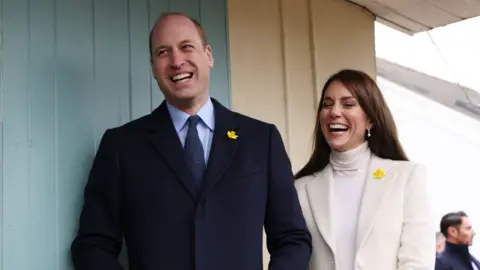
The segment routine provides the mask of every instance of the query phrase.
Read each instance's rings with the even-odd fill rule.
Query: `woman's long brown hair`
[[[366,138],[372,153],[382,158],[394,160],[403,160],[407,161],[408,159],[398,139],[397,130],[393,117],[376,82],[366,73],[356,70],[346,69],[334,74],[326,81],[323,87],[321,97],[317,111],[317,120],[314,131],[313,146],[313,152],[307,164],[295,175],[295,179],[310,175],[322,170],[328,165],[331,150],[325,139],[321,130],[321,124],[319,118],[326,90],[333,82],[340,82],[346,87],[357,100],[369,119],[372,123],[371,136]]]

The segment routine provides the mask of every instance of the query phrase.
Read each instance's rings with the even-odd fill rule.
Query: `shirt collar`
[[[214,125],[215,121],[213,104],[209,96],[206,103],[202,107],[197,114],[205,125],[212,131],[214,130]],[[190,116],[190,115],[176,108],[167,102],[167,108],[174,125],[175,129],[177,133],[181,130]]]

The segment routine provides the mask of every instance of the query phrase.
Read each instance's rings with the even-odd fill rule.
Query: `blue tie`
[[[206,166],[205,161],[203,147],[199,138],[197,128],[197,124],[200,119],[198,115],[194,115],[189,117],[188,122],[189,122],[188,131],[186,137],[184,150],[187,163],[191,170],[196,181],[198,187],[200,188],[202,184],[203,177]]]

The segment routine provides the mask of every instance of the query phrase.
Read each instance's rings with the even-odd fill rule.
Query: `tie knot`
[[[190,128],[192,126],[196,126],[198,122],[200,119],[201,118],[197,115],[193,115],[189,117],[188,122],[189,120],[189,124]]]

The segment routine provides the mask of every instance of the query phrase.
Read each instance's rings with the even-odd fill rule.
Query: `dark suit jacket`
[[[472,263],[474,263],[479,270],[480,268],[480,262],[476,259],[469,253],[469,249],[467,245],[457,245],[446,242],[445,249],[443,252],[439,253],[436,257],[435,270],[474,270]]]
[[[268,249],[271,254],[270,270],[307,270],[311,250],[311,238],[306,226],[298,201],[289,160],[279,133],[274,125],[264,123],[230,111],[212,99],[215,111],[215,131],[203,188],[199,191],[184,160],[183,149],[164,102],[151,114],[120,127],[107,130],[102,139],[86,187],[78,234],[71,247],[74,266],[78,270],[115,270],[122,269],[117,260],[124,235],[128,250],[129,270],[253,270],[262,269],[262,225],[266,228]],[[229,139],[226,133],[233,129],[239,137],[235,139]]]

